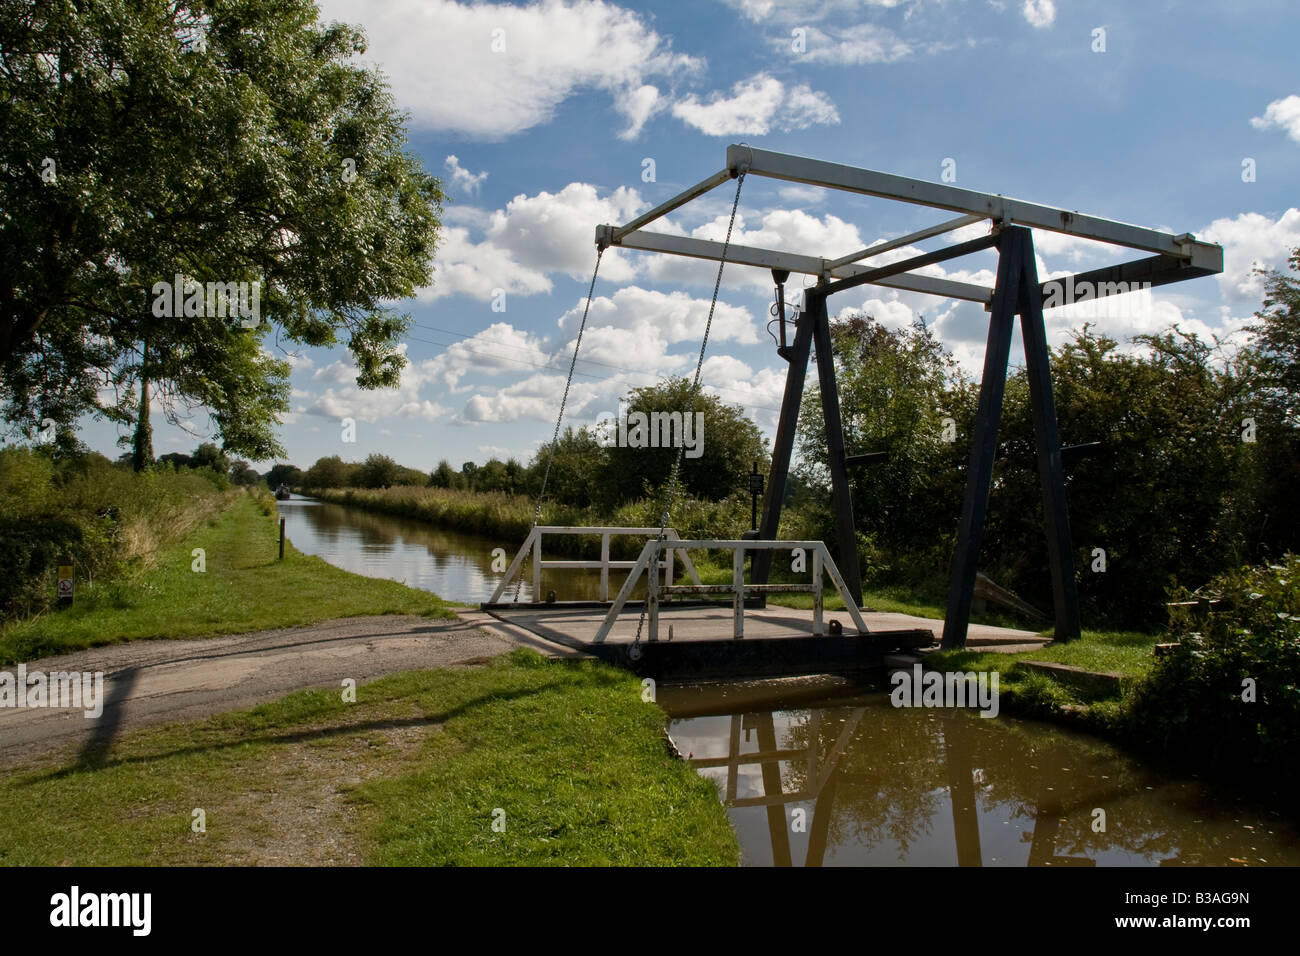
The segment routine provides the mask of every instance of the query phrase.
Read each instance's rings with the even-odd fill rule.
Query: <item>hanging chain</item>
[[[717,275],[693,381],[690,404],[685,413],[689,415],[698,398],[703,364],[720,289],[720,285],[737,214],[741,189],[748,167],[742,164],[738,170],[736,190],[726,235],[720,256]],[[660,547],[655,550],[654,563],[649,570],[651,574],[658,575],[660,554],[678,489],[685,448],[684,443],[679,443],[665,492],[664,504],[661,514],[660,529],[657,537]],[[636,660],[640,652],[639,646],[649,604],[647,592],[647,600],[643,603],[635,637],[630,650],[631,659]]]
[[[594,288],[605,248],[603,244],[598,247],[597,256],[576,341],[569,371],[567,376],[551,445],[540,489],[536,498],[532,526],[532,530],[537,527],[552,466],[557,448],[564,414],[576,366],[587,319],[594,295]],[[518,603],[522,587],[523,571],[521,566],[513,603]],[[533,595],[534,602],[538,599],[538,595]]]

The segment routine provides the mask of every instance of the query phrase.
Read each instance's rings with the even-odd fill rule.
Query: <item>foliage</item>
[[[1129,712],[1127,729],[1134,737],[1154,747],[1221,768],[1263,771],[1276,778],[1295,777],[1300,766],[1300,555],[1288,554],[1274,564],[1250,566],[1223,573],[1198,591],[1179,590],[1174,596],[1179,602],[1220,601],[1206,614],[1184,605],[1173,608],[1169,637],[1178,644],[1173,652],[1158,658],[1148,677],[1137,686]]]
[[[56,568],[63,557],[70,557],[78,585],[119,575],[132,565],[147,559],[160,547],[182,535],[219,506],[224,477],[210,471],[175,471],[169,466],[156,467],[139,475],[96,454],[56,461],[49,452],[12,448],[0,450],[0,618],[19,617],[41,612],[53,604]]]
[[[287,365],[263,351],[262,338],[274,324],[278,337],[316,347],[346,342],[359,369],[358,386],[394,385],[405,362],[397,343],[409,320],[382,304],[410,296],[429,281],[443,195],[437,182],[406,149],[403,121],[381,74],[354,61],[365,49],[364,34],[344,24],[322,24],[313,0],[246,0],[240,3],[92,0],[72,4],[17,0],[0,5],[0,48],[5,51],[0,146],[0,351],[6,419],[26,423],[48,417],[67,426],[88,410],[119,421],[134,421],[142,382],[158,382],[163,399],[208,406],[226,449],[260,459],[276,452],[276,417],[287,408]],[[174,282],[177,274],[202,283],[260,282],[260,325],[250,330],[229,315],[155,315],[156,282]],[[119,401],[101,404],[97,394],[106,382],[117,388]]]

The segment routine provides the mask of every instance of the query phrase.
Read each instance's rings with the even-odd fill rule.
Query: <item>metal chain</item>
[[[594,295],[594,288],[605,249],[605,245],[599,245],[597,252],[597,256],[575,345],[550,448],[541,486],[536,499],[532,526],[534,530],[539,521],[545,494],[558,443],[563,418],[576,366],[587,319]],[[514,599],[514,603],[518,603],[522,587],[523,571],[521,566]],[[533,595],[535,602],[539,595]]]
[[[693,381],[690,405],[684,414],[690,414],[699,393],[702,370],[719,293],[721,281],[737,213],[741,190],[748,166],[742,165],[738,170],[736,190],[726,235],[720,256],[718,270],[707,320]],[[664,505],[661,515],[661,525],[657,538],[660,545],[664,542],[673,504],[677,495],[685,448],[684,444],[679,443],[665,493]],[[648,594],[647,601],[643,602],[635,638],[630,649],[630,655],[634,661],[639,657],[639,646],[648,608]],[[655,565],[649,569],[652,574],[658,575],[659,548],[655,553]]]

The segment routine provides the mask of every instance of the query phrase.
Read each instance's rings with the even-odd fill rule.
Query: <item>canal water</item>
[[[286,520],[286,536],[300,550],[356,574],[399,581],[413,588],[432,591],[446,600],[475,606],[489,598],[505,573],[492,570],[495,549],[503,549],[507,564],[522,543],[445,530],[414,519],[371,513],[347,506],[296,496],[276,503]],[[554,588],[560,600],[596,600],[599,595],[599,573],[562,569],[547,569],[542,576],[541,596]],[[525,565],[525,579],[517,591],[513,585],[504,600],[533,601],[530,566]]]
[[[785,681],[774,698],[771,684],[683,685],[659,688],[658,701],[670,714],[670,734],[680,753],[717,784],[748,865],[983,865],[988,866],[1197,865],[1300,865],[1300,829],[1276,810],[1243,802],[1229,791],[1154,768],[1095,738],[1004,714],[988,720],[971,711],[893,708],[883,689],[863,691],[836,681]],[[295,497],[278,504],[295,547],[355,573],[398,580],[468,605],[487,599],[503,574],[491,571],[494,547],[512,557],[517,544],[437,529],[423,523]],[[566,571],[544,575],[542,589],[556,588],[562,599],[596,598],[597,575]],[[532,600],[530,582],[523,583],[520,600]]]

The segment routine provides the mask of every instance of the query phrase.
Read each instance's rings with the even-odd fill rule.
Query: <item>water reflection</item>
[[[280,514],[286,518],[286,536],[301,552],[312,554],[353,573],[400,581],[411,587],[432,591],[447,600],[474,605],[489,598],[505,573],[492,570],[495,548],[504,549],[506,562],[513,557],[521,543],[446,530],[416,520],[371,513],[347,506],[296,497],[278,503]],[[599,595],[599,573],[564,569],[547,569],[542,574],[540,595],[554,589],[561,600],[596,600]],[[521,587],[510,589],[504,600],[534,601],[531,572],[526,562]]]
[[[1030,866],[1300,864],[1300,840],[1294,827],[1277,813],[1239,803],[1233,796],[1198,782],[1165,778],[1102,741],[1046,725],[1008,718],[984,719],[968,712],[894,709],[882,693],[846,705],[674,718],[670,732],[676,744],[703,774],[715,780],[740,838],[746,863],[762,865],[895,865]],[[674,694],[678,701],[707,688]]]

